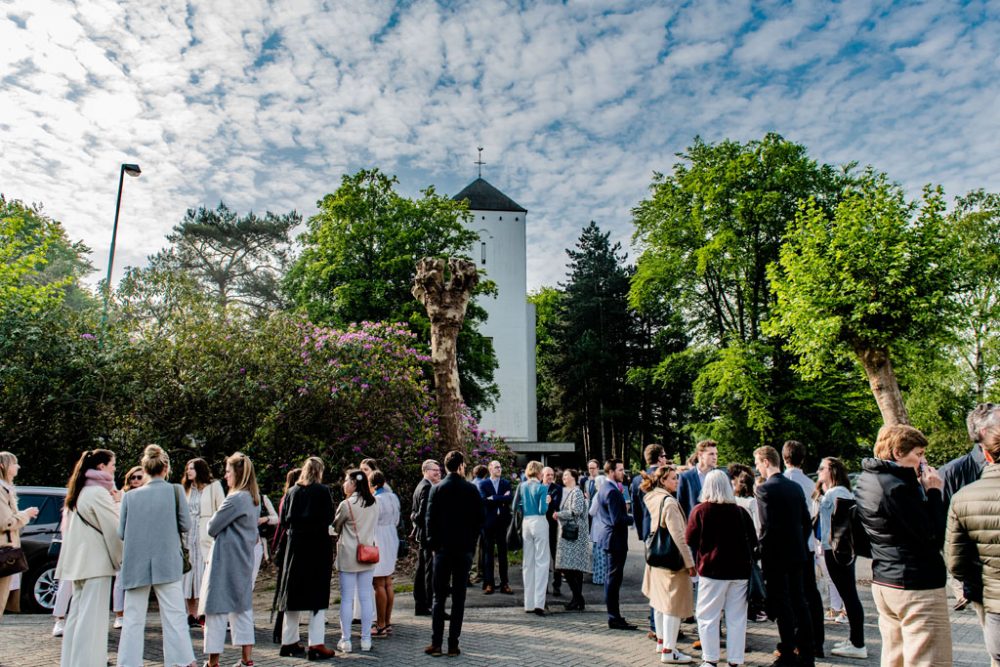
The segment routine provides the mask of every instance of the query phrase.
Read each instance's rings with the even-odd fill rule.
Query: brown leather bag
[[[28,570],[28,564],[24,552],[20,547],[8,546],[4,546],[0,548],[0,577],[6,577],[21,573]],[[6,531],[8,536],[8,540],[12,542],[12,537],[10,531]]]

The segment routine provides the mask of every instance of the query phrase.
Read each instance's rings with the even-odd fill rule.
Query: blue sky
[[[747,2],[738,0],[527,2],[412,2],[305,0],[0,0],[0,193],[38,203],[93,249],[97,267],[106,261],[120,162],[139,162],[144,175],[126,183],[115,266],[142,264],[188,207],[225,202],[238,210],[314,213],[316,200],[337,187],[342,174],[373,165],[400,176],[402,191],[411,194],[432,183],[440,192],[455,193],[475,177],[476,146],[484,146],[484,177],[528,209],[528,288],[562,280],[564,251],[592,218],[629,248],[631,208],[646,194],[653,171],[668,171],[692,138],[750,140],[772,130],[803,144],[822,162],[874,164],[915,193],[925,182],[941,183],[951,197],[977,187],[1000,188],[1000,2]]]

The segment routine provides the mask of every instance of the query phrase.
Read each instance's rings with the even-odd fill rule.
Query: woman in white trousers
[[[119,518],[117,504],[121,495],[114,486],[115,454],[108,449],[87,450],[78,461],[70,479],[65,503],[69,517],[57,567],[56,579],[73,581],[73,601],[70,607],[62,641],[61,667],[104,666],[108,660],[107,647],[109,626],[108,603],[111,595],[112,579],[121,562],[122,542],[117,532]]]
[[[525,612],[543,616],[545,605],[550,560],[549,535],[548,523],[545,515],[549,501],[548,489],[540,480],[543,465],[537,461],[529,461],[525,471],[526,481],[519,486],[515,504],[523,510],[522,536],[523,548],[522,574],[524,589],[524,606]]]
[[[141,464],[149,482],[122,497],[118,535],[124,539],[124,551],[122,565],[118,579],[124,591],[124,610],[117,662],[118,667],[142,667],[145,627],[150,590],[156,593],[162,628],[164,665],[171,667],[196,665],[186,618],[182,585],[183,568],[180,533],[188,531],[190,524],[189,512],[182,487],[165,482],[170,470],[168,456],[159,446],[149,445],[145,449]]]

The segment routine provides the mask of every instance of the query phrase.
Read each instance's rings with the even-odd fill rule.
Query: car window
[[[51,496],[36,494],[23,494],[18,497],[20,510],[30,507],[37,507],[39,510],[39,515],[32,523],[37,525],[42,524],[58,524],[61,520],[61,499]]]

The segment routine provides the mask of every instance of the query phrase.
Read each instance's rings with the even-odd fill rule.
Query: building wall
[[[498,294],[494,297],[489,296],[479,297],[479,304],[490,314],[481,331],[492,340],[499,364],[494,377],[500,392],[495,408],[483,414],[481,427],[491,429],[509,440],[533,441],[537,439],[535,379],[535,319],[534,306],[526,301],[526,269],[525,214],[521,212],[474,211],[471,227],[480,233],[480,242],[470,253],[480,273],[497,284]]]

